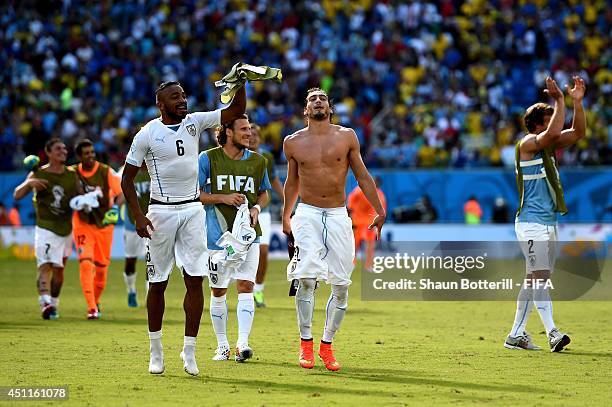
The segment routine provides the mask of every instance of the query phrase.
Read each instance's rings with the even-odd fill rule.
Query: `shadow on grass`
[[[572,350],[568,348],[563,351],[558,353],[559,355],[570,356],[578,356],[595,357],[608,358],[612,358],[612,352],[598,352],[576,351],[572,351]]]
[[[350,379],[371,382],[395,383],[409,385],[446,387],[450,389],[458,389],[478,391],[487,391],[509,393],[528,393],[533,392],[554,394],[554,392],[537,386],[521,385],[515,383],[501,384],[487,384],[449,380],[431,377],[424,377],[422,372],[406,370],[373,368],[345,367],[337,373],[331,373],[324,370],[316,369],[309,374],[316,376],[324,376],[330,380]],[[280,363],[258,362],[260,364],[287,368],[286,364]],[[297,365],[294,369],[298,370]]]

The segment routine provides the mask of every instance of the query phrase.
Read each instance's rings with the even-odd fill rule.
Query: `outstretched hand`
[[[563,98],[563,93],[562,91],[558,86],[555,80],[550,77],[546,77],[546,84],[547,88],[543,91],[555,100],[557,100]]]
[[[583,79],[578,76],[574,76],[573,78],[574,82],[574,87],[572,88],[571,89],[569,85],[566,85],[566,90],[569,95],[575,100],[579,101],[583,99],[586,89],[586,87]]]

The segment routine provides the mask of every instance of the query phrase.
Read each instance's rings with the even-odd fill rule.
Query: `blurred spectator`
[[[464,205],[464,209],[465,223],[471,225],[476,224],[480,224],[483,212],[478,201],[476,197],[472,195],[468,199]]]
[[[7,213],[6,208],[4,204],[2,203],[0,203],[0,226],[3,226],[10,225],[9,220],[8,211]]]
[[[14,227],[18,227],[22,225],[20,216],[19,211],[19,205],[16,203],[14,203],[12,208],[9,210],[8,215],[8,221],[10,225]]]
[[[428,195],[423,195],[413,206],[401,206],[394,208],[393,213],[394,221],[398,223],[433,223],[438,219],[437,210],[433,206]]]
[[[496,197],[492,212],[492,223],[507,223],[510,221],[509,216],[509,209],[507,204],[505,200],[501,197]]]
[[[140,1],[122,0],[95,2],[9,0],[0,7],[0,56],[2,87],[0,91],[0,171],[16,169],[24,155],[39,153],[47,138],[58,135],[69,145],[82,136],[94,140],[98,152],[116,166],[123,161],[133,136],[142,124],[159,113],[150,98],[159,81],[179,78],[190,96],[189,108],[209,110],[218,106],[218,93],[208,85],[223,75],[237,60],[282,67],[285,79],[279,84],[249,84],[249,112],[255,122],[261,123],[263,142],[271,146],[276,160],[282,160],[282,139],[302,126],[304,91],[314,85],[323,87],[336,102],[335,122],[352,126],[358,135],[368,166],[413,167],[463,167],[510,165],[509,148],[522,132],[522,107],[546,98],[538,89],[544,76],[553,75],[562,87],[574,73],[587,79],[588,136],[557,159],[566,165],[611,165],[612,119],[612,14],[607,0],[565,2],[540,0],[536,3],[508,1],[348,1],[232,0]],[[212,139],[203,136],[202,148]]]

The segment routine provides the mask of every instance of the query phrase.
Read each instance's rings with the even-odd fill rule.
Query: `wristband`
[[[251,208],[256,208],[260,214],[262,209],[261,206],[258,204],[255,205]]]

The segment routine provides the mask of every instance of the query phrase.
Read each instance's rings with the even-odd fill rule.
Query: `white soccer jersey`
[[[199,143],[201,133],[208,128],[220,126],[221,110],[216,110],[211,112],[200,112],[189,114],[185,117],[176,131],[161,122],[161,118],[153,119],[140,129],[134,138],[129,152],[126,158],[126,162],[134,166],[140,167],[144,159],[151,178],[151,198],[163,202],[177,202],[196,199],[199,197],[198,175],[198,165]]]

